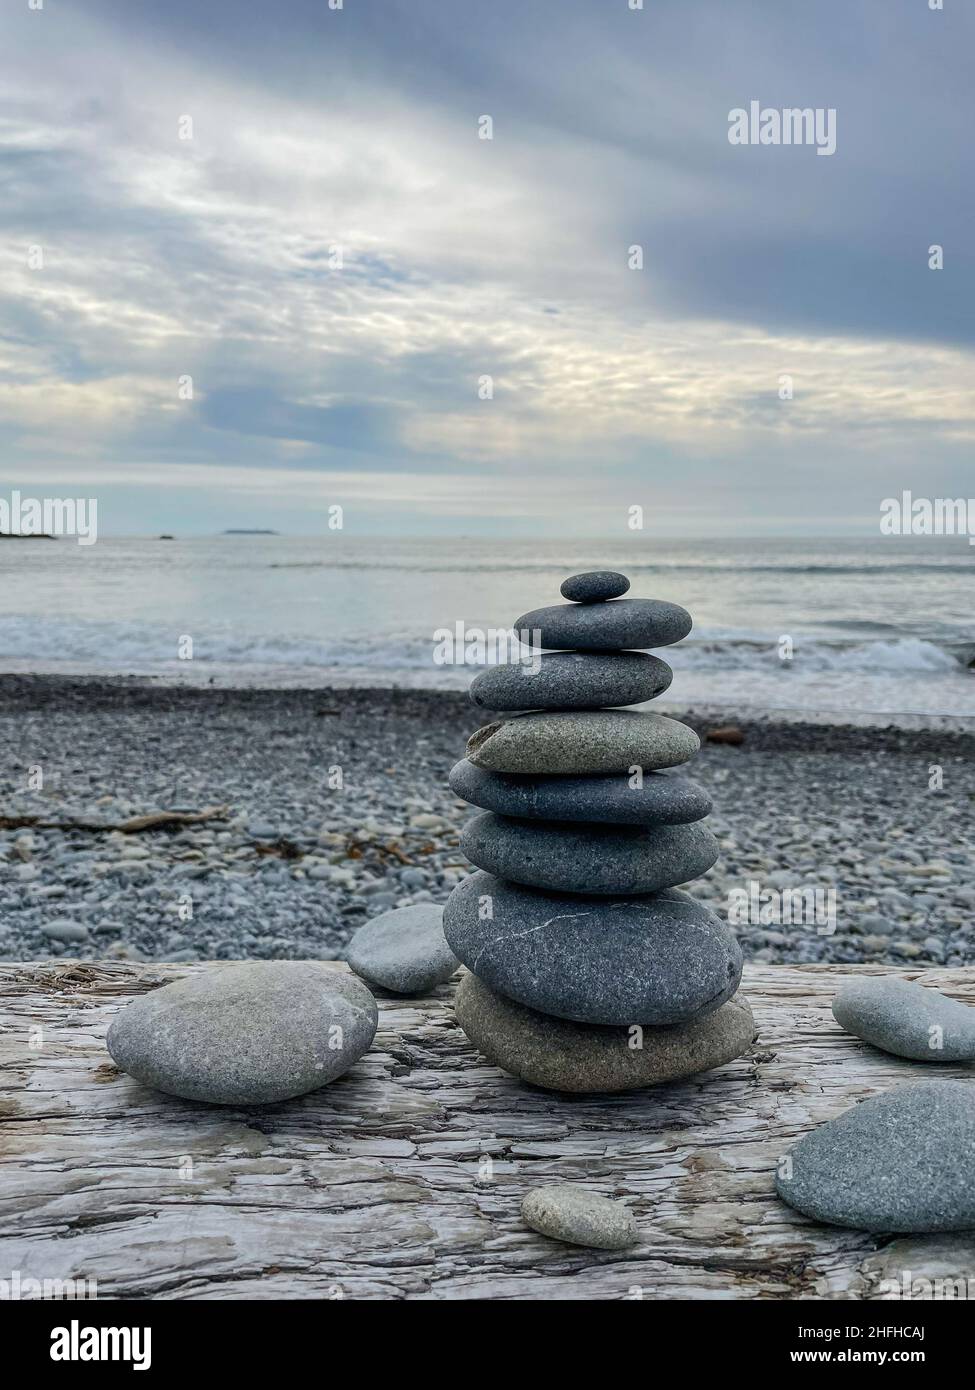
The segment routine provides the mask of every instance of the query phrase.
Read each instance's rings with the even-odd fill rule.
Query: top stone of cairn
[[[560,587],[561,595],[568,600],[580,603],[596,603],[616,598],[626,593],[630,587],[630,580],[620,573],[609,571],[593,571],[572,576],[563,581]]]

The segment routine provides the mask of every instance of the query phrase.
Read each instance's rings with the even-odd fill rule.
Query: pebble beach
[[[446,780],[468,737],[488,717],[461,693],[409,690],[176,687],[147,680],[8,675],[0,678],[0,958],[17,961],[52,957],[164,960],[339,958],[360,925],[390,908],[444,901],[470,868],[458,845],[474,810],[452,792]],[[956,730],[780,721],[730,708],[667,710],[699,732],[703,743],[693,774],[715,800],[709,825],[719,841],[721,856],[691,891],[725,919],[735,894],[835,890],[835,930],[773,920],[732,922],[747,960],[960,966],[975,961],[975,866],[967,834],[975,788],[975,736]],[[741,744],[710,743],[707,732],[730,724],[742,730]],[[144,829],[138,819],[164,812],[174,818]]]

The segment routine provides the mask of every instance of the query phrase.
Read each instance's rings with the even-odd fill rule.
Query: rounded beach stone
[[[453,767],[448,778],[452,790],[465,801],[503,815],[534,819],[644,825],[655,824],[684,824],[704,819],[712,809],[711,797],[701,785],[687,777],[659,772],[647,772],[639,786],[631,786],[628,773],[598,776],[532,776],[489,772],[464,759]]]
[[[619,894],[647,894],[697,879],[712,867],[721,853],[718,842],[704,823],[681,825],[624,825],[521,820],[486,812],[471,819],[463,829],[459,850],[477,867],[514,882],[542,889],[590,895]]]
[[[975,1087],[969,1081],[927,1081],[901,1087],[864,1101],[804,1136],[792,1149],[787,1162],[780,1164],[774,1185],[784,1202],[817,1221],[872,1232],[901,1233],[970,1230],[975,1225]]]
[[[554,605],[530,611],[516,620],[514,627],[526,645],[552,649],[584,649],[603,651],[660,647],[676,643],[688,635],[692,627],[691,615],[678,605],[658,600],[617,599],[599,603]]]
[[[457,1022],[474,1046],[494,1064],[522,1080],[547,1089],[568,1092],[620,1092],[672,1081],[720,1066],[745,1052],[758,1034],[747,1001],[738,996],[713,1013],[677,1027],[643,1030],[640,1047],[634,1047],[632,1029],[599,1027],[547,1016],[495,993],[471,973],[462,977],[456,994],[455,1011]]]
[[[541,709],[594,709],[639,703],[655,698],[670,686],[674,674],[667,663],[649,654],[638,652],[601,653],[585,652],[554,652],[537,657],[537,667],[518,663],[499,665],[482,671],[472,682],[469,693],[471,701],[480,708],[501,711]]]
[[[560,1184],[533,1188],[522,1201],[521,1212],[526,1224],[539,1233],[564,1242],[593,1248],[615,1250],[627,1248],[638,1241],[638,1233],[633,1214],[621,1203],[591,1192],[577,1185]]]
[[[533,713],[483,726],[470,737],[466,750],[469,761],[490,771],[524,774],[590,774],[628,772],[633,766],[652,771],[685,763],[698,752],[701,743],[696,733],[685,725],[658,713],[623,710],[601,710],[557,713]]]
[[[601,602],[619,597],[630,589],[630,580],[620,573],[611,571],[590,571],[571,576],[562,582],[560,589],[562,596],[568,600],[579,603]]]
[[[39,924],[41,932],[50,939],[66,943],[85,941],[89,938],[89,930],[87,926],[72,919],[60,918]]]
[[[401,994],[420,994],[432,989],[450,977],[460,964],[449,948],[443,932],[443,906],[431,903],[418,904],[386,912],[370,920],[357,931],[350,944],[346,958],[351,968],[366,980]]]
[[[735,993],[742,973],[742,953],[734,933],[719,917],[689,895],[675,890],[622,900],[585,898],[529,890],[485,873],[476,873],[463,881],[452,892],[444,910],[445,934],[454,953],[492,989],[541,1013],[588,1024],[670,1026],[713,1012]],[[485,918],[484,905],[489,903],[491,918]]]
[[[138,998],[119,1013],[109,1028],[106,1045],[117,1066],[144,1084],[186,1099],[240,1105],[279,1102],[322,1087],[347,1071],[371,1046],[379,1020],[376,1002],[366,986],[349,973],[316,962],[264,961],[228,965],[183,979]]]
[[[939,1062],[975,1060],[975,1010],[933,989],[894,977],[875,977],[848,981],[833,1000],[832,1010],[837,1022],[850,1033],[892,1054],[920,1061]]]

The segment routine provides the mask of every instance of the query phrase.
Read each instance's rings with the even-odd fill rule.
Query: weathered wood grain
[[[882,972],[873,967],[750,967],[744,981],[762,1033],[748,1056],[692,1082],[609,1098],[558,1096],[523,1086],[480,1059],[452,1020],[450,984],[424,1000],[383,999],[377,1044],[346,1076],[318,1093],[276,1106],[238,1109],[178,1101],[142,1087],[113,1068],[102,1043],[112,1015],[138,992],[193,971],[226,967],[59,963],[0,968],[0,1277],[96,1278],[100,1297],[462,1299],[871,1298],[906,1269],[916,1277],[975,1277],[975,1236],[887,1238],[813,1225],[786,1208],[773,1194],[773,1165],[799,1134],[861,1099],[920,1075],[970,1077],[966,1066],[921,1067],[885,1055],[841,1033],[828,1004],[842,976]],[[631,1198],[643,1241],[623,1254],[565,1247],[524,1229],[518,1214],[522,1195],[535,1183],[578,1180],[605,1194]],[[975,1004],[975,970],[904,971],[968,1002]]]

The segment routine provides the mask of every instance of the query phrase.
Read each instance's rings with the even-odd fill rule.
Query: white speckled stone
[[[737,989],[742,969],[742,952],[732,930],[702,903],[677,890],[624,899],[590,898],[534,891],[480,872],[455,887],[445,907],[445,931],[454,953],[492,989],[543,1013],[589,1024],[670,1026],[717,1010]],[[490,918],[482,909],[490,904]]]

